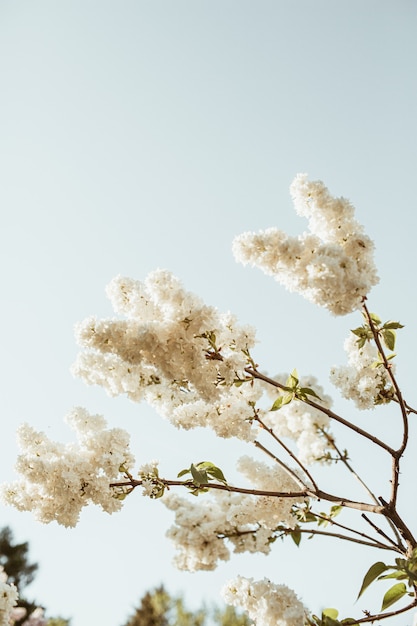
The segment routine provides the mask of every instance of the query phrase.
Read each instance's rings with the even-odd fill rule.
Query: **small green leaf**
[[[404,325],[400,324],[399,322],[395,322],[389,321],[390,322],[386,322],[383,326],[383,329],[390,329],[394,330],[404,328]]]
[[[202,484],[206,484],[209,482],[208,477],[206,471],[199,471],[195,465],[191,464],[190,470],[192,475],[193,481],[197,486],[201,485]]]
[[[301,542],[302,534],[300,530],[296,528],[291,533],[291,535],[290,535],[296,545],[299,546],[300,542]]]
[[[377,315],[374,313],[370,313],[370,317],[372,321],[375,325],[379,325],[381,324],[381,320],[378,315]]]
[[[300,394],[307,396],[308,395],[309,395],[318,399],[321,400],[320,396],[312,389],[307,387],[300,388]]]
[[[196,468],[200,471],[204,471],[210,476],[226,484],[227,482],[221,469],[216,466],[213,463],[206,461],[197,464]]]
[[[408,578],[407,574],[403,571],[395,571],[390,574],[384,575],[379,577],[378,580],[389,579],[396,579],[400,580]]]
[[[280,409],[282,405],[282,396],[279,396],[274,402],[270,410],[271,411],[275,411]]]
[[[370,567],[363,580],[363,582],[357,598],[358,600],[362,594],[371,583],[376,579],[385,571],[390,568],[382,562],[376,562]]]
[[[343,506],[337,505],[335,505],[331,507],[330,512],[330,517],[332,517],[332,518],[338,515],[343,510]]]
[[[385,344],[389,350],[393,351],[395,347],[396,334],[394,330],[384,329],[382,332],[382,337]]]
[[[334,620],[336,620],[339,614],[339,612],[337,609],[331,608],[327,608],[322,611],[322,615],[328,617],[329,617]]]
[[[177,474],[177,476],[178,478],[183,476],[189,473],[190,472],[190,468],[186,469],[184,469]]]
[[[286,382],[286,386],[290,388],[292,390],[296,388],[299,382],[298,374],[296,369],[294,369],[291,373]]]
[[[405,583],[398,583],[391,588],[384,594],[381,610],[384,610],[402,598],[407,593],[407,589]]]
[[[282,398],[282,406],[283,406],[290,403],[293,399],[294,398],[294,394],[292,393],[286,393]]]

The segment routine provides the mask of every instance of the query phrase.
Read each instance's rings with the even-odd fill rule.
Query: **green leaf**
[[[183,476],[189,473],[190,472],[190,468],[186,469],[184,469],[177,474],[177,476],[178,478]]]
[[[390,574],[384,575],[379,577],[378,580],[389,579],[399,579],[399,580],[408,578],[407,574],[403,571],[395,571]]]
[[[332,518],[338,515],[343,510],[343,506],[337,505],[335,505],[331,507],[330,512],[330,517],[332,517]]]
[[[399,600],[405,595],[407,594],[407,589],[405,583],[398,583],[391,588],[384,594],[381,610],[384,610]]]
[[[404,328],[404,325],[403,325],[398,322],[394,322],[390,321],[391,322],[387,322],[383,325],[383,329],[390,329],[394,330]]]
[[[321,400],[320,396],[312,389],[307,387],[304,387],[300,389],[300,393],[307,396],[308,395],[309,395],[318,399]]]
[[[282,406],[283,406],[290,403],[293,399],[294,398],[294,394],[292,393],[286,393],[282,398]]]
[[[201,485],[202,484],[206,484],[209,482],[208,477],[206,471],[199,471],[195,465],[191,464],[190,470],[192,475],[193,481],[197,486]]]
[[[302,534],[299,529],[294,529],[291,533],[291,535],[290,535],[296,545],[299,546],[300,542],[301,542]]]
[[[394,330],[384,329],[382,332],[382,337],[385,344],[389,350],[393,351],[395,347],[396,334]]]
[[[362,594],[371,583],[376,579],[385,571],[390,568],[382,562],[376,562],[370,567],[363,580],[363,582],[357,598],[358,600]]]
[[[282,405],[282,396],[279,396],[274,402],[270,410],[271,411],[275,411],[280,409]]]
[[[286,386],[290,388],[292,390],[296,388],[299,382],[298,374],[296,369],[294,369],[291,373],[286,382]]]
[[[212,463],[207,461],[205,461],[197,464],[196,468],[200,471],[205,471],[209,475],[218,480],[226,484],[227,482],[223,473],[222,470]]]
[[[329,617],[334,620],[336,620],[339,614],[339,612],[337,609],[331,608],[327,608],[322,611],[322,615],[328,617]]]
[[[372,321],[375,325],[379,325],[381,324],[381,320],[378,315],[377,315],[374,313],[370,313],[370,317]]]

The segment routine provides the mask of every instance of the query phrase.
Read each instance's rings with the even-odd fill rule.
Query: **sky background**
[[[259,271],[236,265],[231,253],[232,237],[242,232],[276,226],[296,235],[305,229],[305,222],[294,214],[287,189],[298,171],[323,180],[334,195],[348,196],[357,208],[357,217],[374,240],[381,282],[370,295],[370,307],[385,319],[398,319],[405,325],[398,342],[398,375],[407,400],[414,405],[417,299],[415,294],[416,232],[417,3],[413,0],[151,0],[70,0],[0,0],[0,123],[2,319],[0,480],[14,480],[15,430],[23,420],[61,441],[72,439],[62,417],[74,406],[81,405],[131,432],[138,464],[158,457],[163,475],[170,478],[192,461],[210,459],[232,477],[235,457],[250,452],[244,444],[217,440],[208,431],[178,432],[145,406],[107,397],[103,389],[87,387],[68,372],[77,352],[73,334],[74,324],[89,315],[112,316],[103,288],[118,273],[141,280],[156,267],[171,269],[187,287],[223,311],[230,310],[258,328],[257,362],[271,374],[297,368],[300,373],[314,373],[329,393],[328,368],[345,362],[343,343],[349,329],[361,324],[360,314],[338,319],[289,293]],[[305,541],[299,550],[291,542],[275,544],[271,557],[238,556],[212,573],[178,573],[171,564],[173,548],[163,534],[173,519],[161,504],[136,495],[128,499],[122,512],[109,516],[96,509],[85,510],[75,530],[37,523],[32,516],[1,506],[0,526],[11,525],[17,541],[30,541],[30,557],[41,567],[27,594],[48,607],[48,614],[72,617],[72,626],[121,626],[144,591],[163,582],[171,592],[182,592],[191,606],[216,600],[224,581],[238,574],[289,584],[315,612],[334,605],[349,615],[364,572],[381,555],[332,541]],[[389,462],[341,431],[339,440],[381,495],[388,490]],[[359,414],[334,391],[335,409],[388,437],[398,434],[399,416],[393,408]],[[411,453],[404,464],[401,511],[414,517],[416,457]],[[354,609],[378,609],[370,594]],[[350,481],[335,483],[358,495]],[[396,621],[403,626],[411,624],[411,616]]]

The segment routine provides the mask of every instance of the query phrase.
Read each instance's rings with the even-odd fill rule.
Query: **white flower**
[[[178,551],[174,561],[177,568],[191,571],[215,569],[219,560],[227,561],[230,557],[229,544],[235,553],[248,552],[259,552],[269,554],[275,530],[281,523],[292,529],[296,523],[291,511],[292,505],[305,498],[294,498],[259,496],[232,493],[225,491],[216,491],[206,495],[204,499],[190,501],[175,494],[169,494],[161,500],[167,507],[175,512],[175,523],[166,534],[174,543]],[[249,457],[244,457],[239,461],[238,468],[255,487],[264,490],[280,492],[300,492],[300,485],[278,465],[271,467],[255,461]]]
[[[160,414],[169,419],[178,427],[191,428],[202,426],[213,428],[219,436],[252,440],[254,436],[251,422],[254,416],[253,403],[261,394],[258,382],[237,388],[234,383],[245,378],[245,369],[249,363],[247,351],[255,344],[255,335],[252,327],[239,325],[231,313],[220,314],[214,307],[207,306],[195,295],[184,290],[177,278],[167,271],[158,270],[148,275],[143,283],[120,277],[112,281],[107,290],[116,311],[125,315],[127,319],[98,320],[92,316],[76,327],[77,341],[83,349],[73,367],[73,373],[81,377],[89,384],[101,384],[111,396],[125,393],[134,401],[147,400]]]
[[[367,342],[359,349],[356,337],[352,332],[343,344],[348,356],[348,366],[333,367],[330,372],[330,380],[340,391],[343,397],[353,400],[358,409],[362,410],[375,408],[375,404],[382,403],[390,397],[391,389],[391,383],[386,368],[374,365],[380,360],[376,346],[372,342]],[[396,368],[392,363],[391,368]]]
[[[237,578],[228,582],[222,591],[223,598],[227,604],[241,608],[247,612],[250,618],[254,620],[256,626],[304,626],[307,613],[306,609],[293,590],[284,585],[277,585],[266,579],[259,581],[238,576]]]
[[[16,468],[23,478],[18,482],[2,485],[2,496],[6,503],[14,505],[18,510],[33,511],[39,520],[46,523],[54,520],[65,526],[76,526],[81,508],[92,502],[100,506],[104,511],[111,513],[121,508],[122,503],[108,484],[121,478],[120,470],[121,466],[127,469],[134,464],[134,459],[129,450],[129,434],[121,429],[107,430],[104,418],[99,415],[90,415],[85,409],[76,408],[67,416],[66,420],[77,435],[78,443],[63,444],[51,441],[43,432],[38,432],[24,423],[18,430],[18,436],[21,453],[18,458]]]
[[[273,228],[257,233],[244,233],[236,238],[233,243],[233,252],[237,261],[259,267],[267,274],[272,276],[289,290],[298,292],[310,301],[326,308],[336,315],[343,315],[361,307],[363,299],[378,280],[373,258],[374,244],[363,231],[363,227],[353,219],[354,210],[351,204],[343,198],[333,198],[321,181],[308,182],[306,174],[298,174],[291,185],[291,193],[297,212],[309,219],[309,232],[297,237],[292,237],[283,232]]]
[[[7,581],[7,575],[4,571],[2,566],[0,566],[0,626],[8,626],[18,599],[18,593],[14,584],[9,584]]]

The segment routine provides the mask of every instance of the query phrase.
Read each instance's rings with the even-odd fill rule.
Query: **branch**
[[[342,454],[335,442],[334,438],[329,435],[324,429],[319,429],[326,438],[329,443],[334,449],[339,456],[340,460],[359,482],[364,488],[376,504],[379,504],[379,500],[353,468],[348,461],[345,455]],[[390,541],[394,545],[401,547],[401,539],[396,527],[390,518],[386,518],[389,525],[395,536],[397,540],[397,544],[396,544],[376,526],[374,528],[381,534]],[[368,522],[372,525],[370,521]]]
[[[402,554],[406,553],[405,547],[401,544],[401,540],[399,535],[396,544],[388,535],[363,513],[362,518],[379,534],[392,544],[393,548],[399,550]],[[388,517],[387,520],[390,524],[390,525],[395,531],[396,536],[398,535],[398,531],[392,521]]]
[[[306,534],[315,535],[319,535],[331,537],[364,545],[381,549],[393,551],[391,547],[371,539],[370,541],[363,540],[337,533],[333,533],[326,531],[315,529],[305,529],[297,528],[297,531]],[[288,531],[282,531],[282,533],[286,535],[291,533],[293,531],[289,528]]]
[[[329,409],[309,399],[302,399],[298,398],[296,399],[326,414],[330,418],[338,422],[379,446],[393,456],[396,454],[396,451],[387,444],[368,432],[364,430],[352,423],[346,420]],[[277,388],[285,390],[286,389],[284,385],[264,375],[255,369],[248,367],[244,370],[254,378],[261,380],[274,386]]]
[[[353,624],[367,623],[392,617],[406,612],[417,606],[417,598],[414,601],[405,607],[402,608],[395,611],[390,611],[390,612],[371,615],[368,615],[364,618],[359,619],[354,621]]]
[[[315,481],[311,474],[308,470],[301,462],[297,457],[284,443],[274,432],[272,428],[268,427],[257,415],[256,420],[261,426],[265,430],[269,433],[280,446],[284,448],[287,453],[306,475],[309,479],[316,490],[319,488]],[[293,472],[291,473],[296,476],[298,476]]]
[[[325,500],[344,507],[379,514],[385,514],[386,509],[386,505],[372,505],[351,500],[330,494],[319,489],[318,490],[308,489],[296,492],[283,492],[253,489],[249,489],[216,483],[201,483],[197,484],[192,481],[169,480],[161,478],[153,480],[155,485],[163,485],[169,489],[172,486],[177,486],[184,487],[195,490],[196,488],[209,490],[212,489],[257,496],[275,497],[284,498],[304,498],[311,497],[320,500]],[[127,487],[131,487],[132,490],[141,485],[143,481],[131,479],[126,481],[116,482],[110,484],[110,488]]]
[[[381,532],[382,535],[389,541],[391,545],[389,546],[362,532],[351,528],[342,524],[338,522],[334,521],[334,519],[323,516],[312,511],[312,514],[316,517],[324,520],[330,524],[334,526],[360,536],[371,541],[373,546],[383,549],[395,551],[401,554],[405,554],[405,550],[401,550],[399,546],[392,542],[392,540]],[[365,517],[364,514],[361,516]]]
[[[400,406],[403,423],[403,436],[401,445],[399,449],[391,453],[393,458],[392,467],[392,479],[390,503],[395,507],[397,497],[399,482],[399,471],[400,459],[406,448],[408,440],[408,419],[407,408],[402,396],[400,389],[392,370],[392,367],[387,358],[379,336],[379,332],[376,328],[365,302],[363,302],[363,309],[377,347],[388,375],[394,388],[398,402]]]
[[[282,460],[277,457],[257,440],[253,442],[256,447],[260,449],[277,463],[285,471],[303,488],[308,489],[308,485],[298,476],[296,472],[286,465]]]

